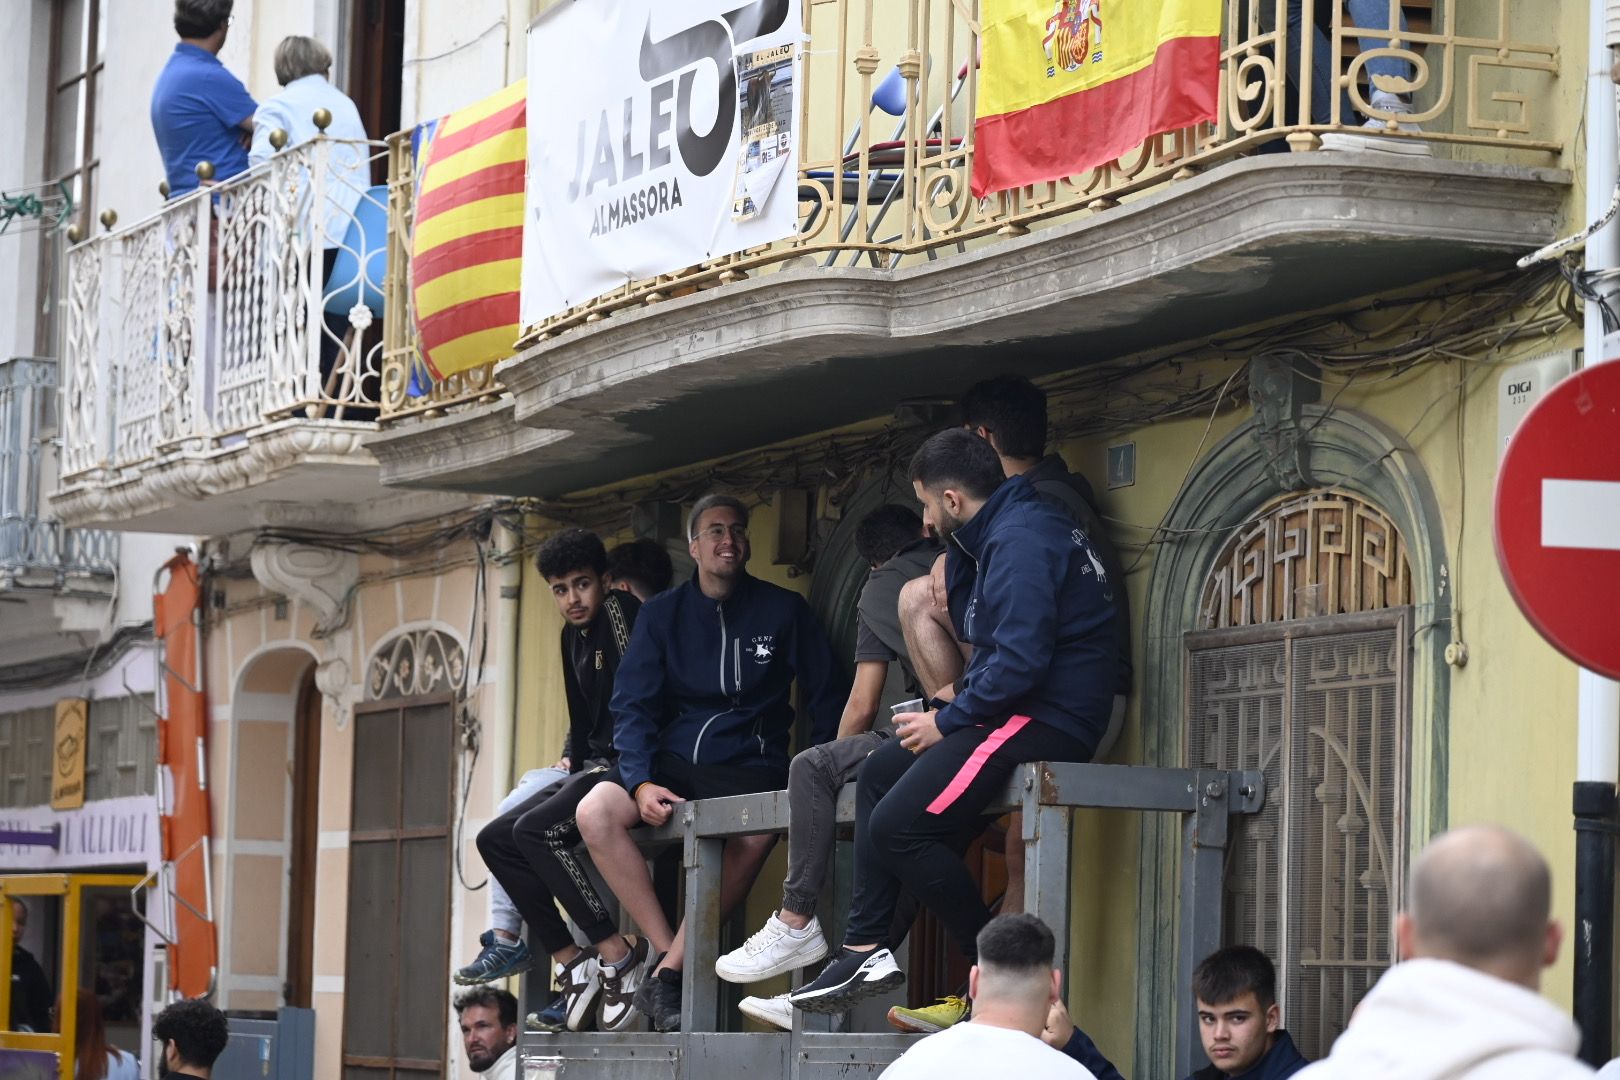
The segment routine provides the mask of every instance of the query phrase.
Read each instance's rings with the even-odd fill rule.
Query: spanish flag
[[[1121,156],[1154,135],[1216,119],[1220,66],[1221,0],[983,0],[981,67],[975,121],[975,150],[971,187],[974,196],[1079,175]]]
[[[436,380],[510,355],[519,334],[519,304],[526,155],[526,79],[438,121],[418,150],[418,179],[412,251],[413,301],[424,361]]]

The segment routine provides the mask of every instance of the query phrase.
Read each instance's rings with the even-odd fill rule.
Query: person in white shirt
[[[1096,1080],[1092,1071],[1043,1042],[1041,1036],[1051,1004],[1061,995],[1062,972],[1053,967],[1055,943],[1051,929],[1031,914],[1010,914],[993,918],[976,937],[978,961],[969,972],[969,990],[973,1010],[972,1019],[920,1040],[883,1072],[883,1080],[935,1080],[943,1076],[1011,1076],[1026,1080]]]
[[[517,1000],[510,992],[487,985],[479,985],[457,996],[454,1002],[469,1068],[475,1073],[490,1080],[515,1080],[517,1073]]]
[[[1431,842],[1413,866],[1408,908],[1396,918],[1396,940],[1401,958],[1366,995],[1328,1057],[1296,1075],[1295,1080],[1358,1080],[1374,1076],[1389,1080],[1578,1080],[1594,1072],[1574,1057],[1580,1034],[1569,1016],[1538,993],[1542,970],[1555,962],[1563,933],[1550,916],[1550,872],[1544,859],[1525,839],[1501,827],[1475,826],[1450,831]]]
[[[356,104],[327,80],[333,57],[318,39],[290,35],[277,45],[272,63],[282,91],[258,106],[253,117],[253,133],[249,153],[250,164],[257,166],[277,153],[269,138],[277,128],[287,135],[286,147],[296,146],[321,134],[313,119],[317,110],[326,109],[332,118],[324,133],[334,140],[328,159],[324,218],[328,247],[343,243],[356,207],[371,183],[366,147],[359,145],[368,138]]]

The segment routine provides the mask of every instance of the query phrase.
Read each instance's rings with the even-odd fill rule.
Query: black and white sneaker
[[[815,979],[789,994],[789,1001],[795,1008],[814,1013],[834,1014],[846,1011],[860,1001],[892,990],[904,984],[906,978],[889,949],[880,947],[869,952],[857,952],[846,948],[840,948]]]

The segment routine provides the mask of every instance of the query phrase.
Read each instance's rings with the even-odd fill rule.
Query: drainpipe
[[[1580,1057],[1596,1068],[1612,1057],[1615,964],[1614,937],[1616,784],[1620,779],[1620,683],[1584,669],[1579,672],[1577,776],[1573,796],[1576,835],[1574,1013],[1582,1033]],[[1611,75],[1620,41],[1620,0],[1591,0],[1587,86],[1586,221],[1596,221],[1604,215],[1616,190],[1620,150],[1616,140],[1615,85]],[[1612,220],[1588,239],[1585,249],[1585,269],[1592,273],[1620,267],[1620,229]],[[1601,308],[1594,302],[1586,302],[1584,316],[1584,362],[1587,366],[1617,359],[1615,343],[1605,343]],[[1612,286],[1602,281],[1597,289],[1610,294]]]
[[[517,689],[517,661],[519,630],[519,600],[521,587],[522,561],[519,538],[511,528],[497,522],[493,528],[499,569],[495,648],[497,671],[492,739],[492,771],[497,797],[503,797],[512,788]]]

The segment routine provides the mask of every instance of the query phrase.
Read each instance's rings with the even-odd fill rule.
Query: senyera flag
[[[523,206],[527,143],[527,80],[518,82],[425,128],[417,150],[418,176],[412,251],[413,301],[423,358],[435,379],[509,356],[519,333]]]
[[[982,54],[975,122],[975,155],[970,187],[975,196],[1080,174],[1120,157],[1153,135],[1216,119],[1219,81],[1221,0],[982,0]]]

